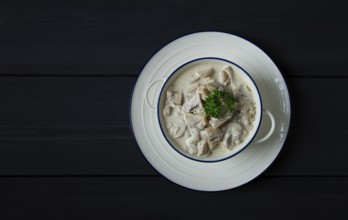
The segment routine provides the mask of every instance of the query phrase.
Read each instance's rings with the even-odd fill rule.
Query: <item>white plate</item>
[[[182,37],[170,43],[157,52],[146,65],[140,75],[135,86],[131,102],[131,121],[134,134],[141,151],[152,166],[166,178],[184,187],[204,191],[217,191],[230,189],[246,183],[258,176],[271,164],[281,150],[286,138],[290,121],[290,104],[288,91],[284,80],[279,70],[269,57],[261,50],[251,43],[239,37],[229,34],[218,32],[201,32]],[[186,62],[203,57],[219,57],[236,63],[248,72],[255,81],[260,91],[264,107],[270,110],[274,115],[276,122],[275,132],[268,140],[260,144],[251,145],[234,157],[223,161],[212,163],[204,163],[191,160],[181,155],[170,146],[162,134],[156,112],[146,102],[146,94],[152,82],[168,77],[173,71]],[[160,90],[165,82],[161,80],[148,94],[150,102],[156,107]],[[263,117],[258,136],[264,135],[268,131],[270,124],[267,120],[267,117]]]

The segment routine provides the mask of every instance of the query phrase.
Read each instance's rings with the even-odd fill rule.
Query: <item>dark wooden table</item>
[[[348,213],[348,64],[348,15],[343,1],[259,1],[255,0],[205,1],[92,1],[40,1],[0,1],[0,219],[123,219],[146,219],[187,218],[216,219],[225,217],[233,219],[295,219],[348,219]],[[283,74],[290,92],[292,108],[292,118],[288,138],[280,154],[271,166],[260,176],[251,182],[231,190],[214,193],[197,192],[178,186],[164,178],[150,166],[142,155],[131,132],[129,116],[129,105],[132,89],[142,68],[155,52],[169,42],[183,35],[206,30],[221,31],[238,35],[256,44],[273,59]]]

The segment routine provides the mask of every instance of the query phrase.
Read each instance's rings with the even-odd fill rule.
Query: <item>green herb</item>
[[[207,117],[220,118],[226,113],[229,112],[233,112],[234,108],[235,99],[233,95],[219,90],[215,90],[205,99],[204,106],[204,110]]]

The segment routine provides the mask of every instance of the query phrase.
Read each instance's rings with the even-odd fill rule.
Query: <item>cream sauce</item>
[[[230,63],[221,60],[213,59],[204,59],[189,64],[178,70],[172,78],[168,82],[163,94],[165,97],[161,105],[162,127],[171,143],[181,151],[191,157],[200,159],[205,158],[210,160],[223,158],[239,150],[251,139],[257,128],[258,120],[255,120],[256,115],[260,114],[260,103],[254,101],[259,99],[257,91],[251,80],[244,71]],[[209,155],[201,156],[196,155],[197,152],[187,147],[187,139],[192,138],[190,130],[185,124],[183,108],[184,103],[189,101],[195,92],[198,86],[205,85],[210,82],[217,82],[222,83],[223,79],[221,75],[222,70],[228,66],[232,67],[233,71],[231,78],[224,89],[228,92],[233,94],[239,102],[237,104],[237,110],[246,109],[242,106],[249,106],[253,112],[249,117],[238,117],[237,113],[229,120],[220,127],[223,130],[233,133],[239,130],[238,125],[236,129],[228,130],[232,123],[239,123],[243,128],[239,138],[240,143],[234,145],[231,149],[227,149],[223,144],[223,140],[226,139],[225,133],[220,142],[215,148],[211,150]],[[166,94],[169,90],[182,93],[182,100],[181,105],[170,104],[170,101]],[[209,77],[198,77],[196,72],[210,69],[211,67],[213,71]],[[163,108],[170,105],[170,114],[164,114]],[[212,127],[208,122],[206,127]],[[249,121],[251,125],[246,125]],[[181,131],[185,128],[185,132]]]

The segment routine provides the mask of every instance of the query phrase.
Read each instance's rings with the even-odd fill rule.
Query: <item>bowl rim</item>
[[[191,160],[199,162],[210,163],[220,162],[226,160],[235,156],[247,148],[251,144],[258,132],[261,125],[263,115],[262,117],[263,106],[262,101],[261,94],[255,81],[246,70],[239,65],[232,61],[223,58],[217,57],[201,57],[186,62],[178,67],[173,71],[172,71],[163,84],[160,91],[158,99],[157,108],[157,117],[159,124],[160,129],[164,137],[169,145],[177,152],[181,155]],[[193,63],[202,60],[216,60],[226,62],[238,67],[238,68],[244,72],[246,76],[250,79],[256,89],[256,90],[260,104],[260,117],[258,125],[249,141],[242,147],[237,151],[224,157],[216,159],[208,160],[202,159],[204,158],[199,158],[188,155],[188,153],[185,153],[178,149],[178,147],[174,146],[167,136],[166,132],[165,132],[161,122],[161,118],[160,114],[163,112],[160,109],[162,95],[167,84],[176,73],[183,68]]]

